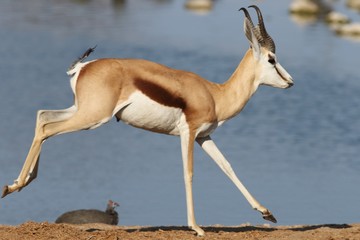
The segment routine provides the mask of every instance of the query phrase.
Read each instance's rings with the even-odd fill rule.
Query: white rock
[[[345,24],[350,22],[350,20],[347,16],[343,14],[338,12],[332,11],[326,15],[326,21],[330,23],[339,24]]]
[[[208,10],[212,9],[213,5],[213,0],[187,0],[185,4],[185,7],[189,9],[201,9]]]
[[[334,29],[337,34],[347,36],[360,36],[360,23],[356,22],[358,23],[351,23],[343,25],[338,26]]]
[[[357,9],[355,10],[360,10],[360,0],[347,0],[346,3],[346,5],[350,8]]]
[[[320,11],[320,7],[314,2],[310,0],[296,0],[291,3],[289,11],[292,13],[297,14],[318,14]]]

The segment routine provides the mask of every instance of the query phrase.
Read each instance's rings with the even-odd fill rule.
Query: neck
[[[259,84],[255,81],[254,60],[251,50],[248,50],[240,63],[232,75],[224,84],[220,85],[218,97],[216,103],[216,110],[219,122],[227,120],[235,116],[244,108],[246,104],[258,88]]]

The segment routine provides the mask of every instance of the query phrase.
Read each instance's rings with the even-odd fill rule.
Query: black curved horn
[[[249,20],[252,25],[253,28],[254,26],[254,24],[253,23],[250,15],[246,8],[243,8],[243,7],[239,9],[239,11],[243,11],[245,15],[245,17]]]
[[[255,5],[252,5],[248,7],[250,8],[254,8],[256,10],[258,18],[259,23],[258,24],[259,31],[261,35],[262,41],[264,45],[263,47],[265,47],[274,53],[276,49],[275,44],[273,40],[267,32],[265,26],[263,19],[262,14],[259,8]]]
[[[252,32],[255,28],[250,15],[246,8],[240,8],[239,11],[243,11],[244,13],[246,18],[245,23],[248,26],[245,29],[245,34],[247,38],[248,38],[251,43],[252,39],[252,35],[251,30]]]

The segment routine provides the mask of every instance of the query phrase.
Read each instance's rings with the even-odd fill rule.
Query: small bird
[[[63,214],[56,219],[55,223],[64,223],[75,224],[96,223],[102,223],[112,225],[117,225],[118,223],[118,214],[115,210],[115,208],[119,206],[119,204],[110,200],[109,200],[107,205],[106,212],[94,209],[85,209],[70,211]]]

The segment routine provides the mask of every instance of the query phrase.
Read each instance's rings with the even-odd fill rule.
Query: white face
[[[263,21],[262,15],[259,8],[253,5],[251,7],[256,9],[259,21],[259,24],[255,27],[252,22],[252,21],[248,12],[244,7],[239,10],[243,10],[245,14],[244,25],[244,31],[246,36],[250,43],[253,56],[256,62],[256,77],[258,85],[266,85],[278,88],[288,88],[294,85],[292,78],[288,72],[278,63],[275,53],[275,45],[273,40],[267,33]]]
[[[291,75],[290,77],[290,75],[278,62],[275,54],[265,49],[262,49],[262,53],[260,56],[259,61],[259,65],[258,66],[260,69],[258,77],[260,82],[260,84],[266,85],[278,88],[288,88],[294,85]]]

